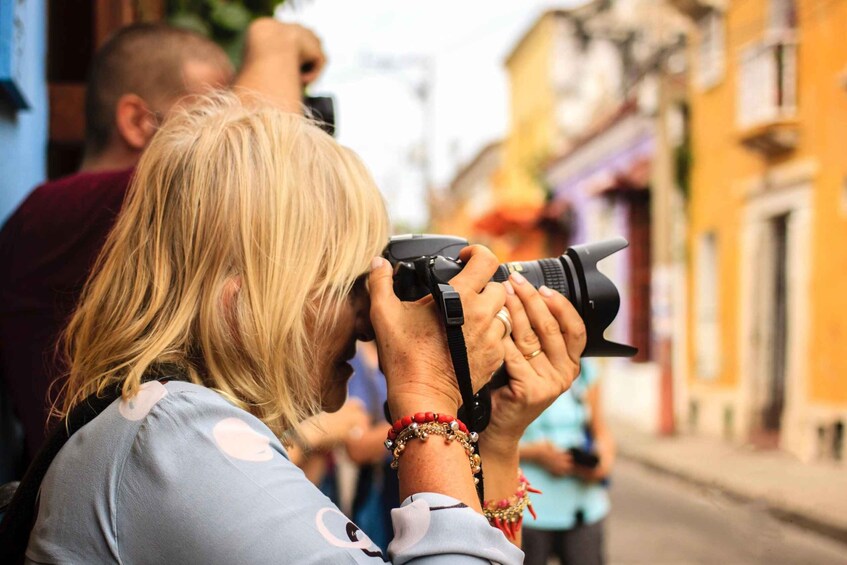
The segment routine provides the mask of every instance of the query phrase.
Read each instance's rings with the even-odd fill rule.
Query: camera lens
[[[620,298],[616,286],[597,269],[597,262],[628,246],[628,242],[623,237],[571,247],[561,257],[522,262],[511,262],[500,265],[493,278],[497,282],[506,281],[511,273],[519,273],[537,288],[544,285],[561,293],[573,304],[585,323],[587,335],[587,343],[583,356],[631,356],[638,352],[635,348],[605,340],[603,333],[615,318],[620,306]]]
[[[500,265],[493,278],[497,282],[503,282],[507,280],[509,275],[514,272],[521,274],[536,288],[544,285],[559,292],[570,299],[572,295],[571,288],[573,283],[569,281],[565,271],[567,263],[571,261],[564,255],[559,258],[547,258],[534,261],[520,262],[512,262]]]

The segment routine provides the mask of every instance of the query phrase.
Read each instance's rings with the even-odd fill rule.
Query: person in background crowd
[[[392,537],[390,511],[399,506],[397,475],[390,469],[391,458],[384,448],[385,437],[391,426],[385,419],[384,404],[387,399],[387,385],[385,377],[379,369],[377,352],[372,343],[360,343],[356,356],[353,361],[354,373],[349,384],[350,402],[363,404],[369,417],[365,425],[349,434],[345,442],[346,452],[351,461],[359,466],[352,507],[351,518],[365,529],[378,546],[385,549]]]
[[[556,555],[562,565],[598,565],[604,563],[604,525],[610,506],[605,484],[614,463],[615,444],[604,419],[596,370],[590,362],[583,361],[579,379],[528,427],[521,441],[520,453],[523,470],[532,485],[544,493],[532,503],[538,519],[525,521],[524,546],[527,565],[546,565],[550,557]]]
[[[298,434],[292,438],[292,444],[288,449],[289,458],[302,469],[306,477],[334,502],[339,505],[339,488],[335,471],[334,450],[344,444],[350,434],[358,434],[363,427],[368,425],[368,416],[360,402],[348,400],[337,412],[329,413],[323,412],[308,419],[302,424]]]
[[[23,425],[26,467],[44,441],[49,411],[49,384],[64,375],[66,366],[56,351],[56,342],[76,303],[84,283],[123,202],[135,163],[166,116],[182,100],[208,89],[231,84],[235,74],[223,50],[201,35],[160,24],[137,24],[120,30],[99,49],[92,62],[86,97],[86,153],[79,173],[38,186],[11,216],[0,232],[0,377],[11,407]],[[303,87],[317,77],[326,61],[318,39],[310,30],[263,18],[253,23],[247,33],[244,63],[235,85],[261,93],[270,101],[288,111],[300,112]],[[300,71],[308,63],[308,72]]]
[[[264,103],[221,93],[185,106],[163,124],[140,161],[127,198],[65,334],[70,370],[60,414],[64,417],[99,391],[120,389],[121,395],[68,440],[53,460],[41,486],[38,512],[26,555],[32,562],[295,563],[385,562],[384,554],[292,465],[280,440],[312,414],[337,411],[345,401],[357,341],[377,340],[391,415],[398,420],[395,454],[403,506],[392,514],[395,533],[388,555],[396,563],[520,563],[524,554],[505,537],[508,530],[520,544],[520,531],[490,526],[473,484],[478,461],[467,454],[475,438],[455,418],[462,399],[434,301],[401,302],[394,293],[391,266],[380,255],[390,233],[383,199],[360,159],[306,119]],[[478,440],[484,457],[486,497],[508,501],[523,484],[518,475],[518,443],[528,424],[574,383],[586,337],[583,322],[565,297],[543,286],[537,290],[516,272],[506,284],[490,282],[499,262],[489,250],[475,245],[459,253],[466,267],[450,281],[462,301],[472,390],[481,388],[505,359],[511,380],[493,395],[491,423]],[[523,336],[537,332],[538,350],[528,351],[511,338],[510,329]],[[519,512],[526,502],[526,492],[497,510]]]

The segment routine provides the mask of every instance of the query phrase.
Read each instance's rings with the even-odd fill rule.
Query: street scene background
[[[569,246],[623,235],[630,246],[599,264],[621,292],[620,310],[606,338],[639,348],[634,358],[592,358],[600,382],[603,407],[618,446],[618,460],[608,486],[612,503],[607,526],[607,554],[611,563],[847,563],[847,471],[844,430],[847,413],[847,201],[847,0],[622,0],[426,2],[315,0],[273,3],[277,19],[309,26],[321,37],[330,60],[325,73],[308,93],[335,97],[338,139],[364,157],[385,197],[397,232],[455,234],[490,247],[503,262],[561,256]],[[168,17],[165,1],[59,2],[22,0],[1,3],[14,20],[0,51],[3,110],[0,114],[0,223],[37,183],[75,171],[81,152],[85,65],[69,63],[74,54],[89,52],[119,25]],[[48,25],[48,16],[88,22],[60,39]]]

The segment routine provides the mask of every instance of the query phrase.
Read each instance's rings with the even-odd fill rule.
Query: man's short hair
[[[197,61],[219,66],[224,73],[231,74],[232,66],[223,50],[209,39],[197,33],[159,23],[141,23],[124,27],[111,36],[95,55],[91,64],[85,102],[86,132],[85,139],[87,152],[94,154],[101,153],[110,142],[115,131],[115,114],[117,103],[121,96],[131,93],[136,94],[150,104],[162,104],[186,92],[183,73],[185,62]]]

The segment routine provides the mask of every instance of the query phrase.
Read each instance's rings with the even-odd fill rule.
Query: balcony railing
[[[738,110],[737,121],[740,129],[745,130],[777,122],[793,119],[796,115],[797,103],[797,45],[793,37],[767,40],[744,49],[741,55],[738,88]]]

